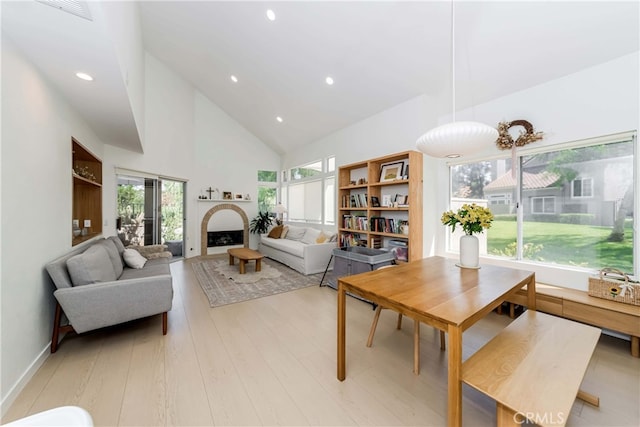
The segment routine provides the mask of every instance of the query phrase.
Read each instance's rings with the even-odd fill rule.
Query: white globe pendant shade
[[[416,148],[429,156],[440,158],[453,158],[475,154],[485,149],[489,146],[495,143],[499,135],[497,130],[483,123],[466,121],[454,122],[439,126],[427,132],[419,138],[416,143]]]

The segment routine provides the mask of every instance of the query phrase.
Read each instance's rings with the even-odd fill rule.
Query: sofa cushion
[[[171,274],[170,269],[170,264],[168,258],[150,259],[146,261],[144,268],[140,269],[129,268],[125,268],[122,275],[119,280],[138,279]]]
[[[124,260],[128,267],[136,269],[140,269],[143,268],[147,260],[147,259],[142,256],[139,252],[134,249],[125,249],[123,256]]]
[[[107,239],[112,241],[116,247],[121,257],[125,249],[125,247],[121,239],[117,236],[111,236]]]
[[[283,230],[283,226],[281,225],[277,225],[268,233],[268,237],[272,238],[277,239],[281,238],[281,235]]]
[[[310,228],[306,229],[305,233],[301,240],[302,243],[310,244],[314,244],[318,243],[316,241],[320,235],[321,234],[320,230],[318,230],[313,228]]]
[[[94,244],[85,251],[68,259],[66,263],[73,286],[78,286],[101,282],[115,281],[117,277],[107,251],[103,245]]]
[[[297,241],[301,241],[303,238],[307,230],[308,229],[303,227],[289,226],[288,231],[286,235],[286,239]]]
[[[287,239],[272,239],[274,238],[263,237],[261,241],[262,244],[298,257],[304,257],[304,248],[306,245],[300,242]]]
[[[104,239],[95,244],[103,245],[106,250],[112,263],[114,270],[116,274],[116,277],[120,277],[122,273],[124,267],[122,258],[118,251],[117,247],[113,241],[109,239]]]

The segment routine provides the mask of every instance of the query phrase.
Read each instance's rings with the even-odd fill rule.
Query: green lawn
[[[525,251],[525,259],[529,259],[551,263],[598,269],[605,267],[613,267],[629,273],[633,272],[633,231],[630,226],[625,229],[625,238],[623,242],[606,242],[611,231],[611,227],[602,227],[557,223],[535,222],[524,222],[524,244],[535,247],[532,253]],[[494,221],[488,232],[488,250],[490,254],[512,255],[514,242],[516,241],[516,223],[509,221]],[[505,248],[510,244],[512,245],[511,251]]]

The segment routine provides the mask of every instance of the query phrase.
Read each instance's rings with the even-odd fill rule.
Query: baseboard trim
[[[20,393],[47,359],[50,354],[51,340],[48,343],[35,360],[31,363],[27,369],[18,380],[11,388],[5,396],[2,396],[2,400],[0,403],[0,416],[4,418],[8,409],[14,402]]]

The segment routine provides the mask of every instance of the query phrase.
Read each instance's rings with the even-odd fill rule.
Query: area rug
[[[209,301],[211,307],[217,307],[290,291],[319,284],[322,277],[322,273],[305,276],[290,268],[270,259],[263,258],[261,272],[255,272],[255,262],[247,263],[245,274],[239,274],[237,261],[233,266],[228,264],[228,256],[214,258],[205,258],[193,262],[192,266],[198,281]]]

